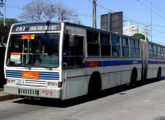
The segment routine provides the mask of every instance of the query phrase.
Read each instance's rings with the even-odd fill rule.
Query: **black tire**
[[[92,75],[92,76],[89,83],[88,90],[88,98],[93,99],[94,97],[94,99],[99,97],[101,89],[101,79],[99,74],[95,74],[97,75]]]
[[[137,72],[134,70],[133,69],[131,76],[130,84],[130,88],[135,88],[137,83]]]
[[[157,76],[157,80],[160,80],[161,76],[161,68],[159,68],[158,71]]]

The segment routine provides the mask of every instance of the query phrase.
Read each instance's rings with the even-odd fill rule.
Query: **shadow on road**
[[[161,117],[163,116],[157,118],[154,120],[165,120],[165,117]]]
[[[16,101],[14,101],[15,103],[24,104],[36,105],[43,106],[56,107],[63,108],[77,105],[96,100],[110,95],[117,94],[123,95],[127,94],[126,91],[127,90],[132,89],[131,87],[130,89],[130,87],[126,85],[122,85],[122,86],[117,87],[102,91],[101,91],[100,95],[96,98],[91,99],[86,96],[84,96],[80,97],[67,100],[63,101],[55,99],[43,99],[43,98],[39,100],[34,99],[36,98],[31,98],[31,100],[29,99],[20,99]],[[150,84],[155,82],[159,82],[157,80],[153,79],[148,79],[150,80],[142,81],[138,82],[136,87],[134,88],[133,89]],[[165,120],[165,118],[159,117],[161,118],[157,118],[156,120]]]

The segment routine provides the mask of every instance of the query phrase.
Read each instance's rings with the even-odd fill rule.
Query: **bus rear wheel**
[[[161,68],[159,68],[158,71],[157,76],[157,80],[160,80],[161,76]]]
[[[135,88],[137,83],[137,73],[135,69],[132,71],[130,83],[130,88]]]

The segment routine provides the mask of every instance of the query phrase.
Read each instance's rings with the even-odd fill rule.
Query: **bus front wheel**
[[[88,91],[88,98],[93,98],[91,99],[96,98],[99,96],[101,89],[101,78],[99,73],[94,73],[91,77],[89,82]]]

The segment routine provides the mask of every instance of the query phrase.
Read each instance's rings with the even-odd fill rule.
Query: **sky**
[[[144,35],[144,30],[145,26],[149,26],[151,25],[151,0],[97,0],[97,28],[100,28],[100,16],[101,14],[105,14],[109,12],[114,12],[123,11],[124,16],[124,20],[123,24],[126,26],[128,21],[132,21],[130,22],[135,25],[139,25],[141,27],[141,31]],[[164,7],[165,3],[165,0],[152,0],[152,32],[153,39],[152,40],[152,41],[160,44],[165,44],[165,11]],[[56,2],[60,2],[64,4],[67,7],[76,11],[82,24],[88,26],[92,26],[92,0],[51,0],[49,1]],[[22,11],[22,7],[34,0],[6,0],[7,2],[7,10],[6,14],[7,18],[14,18],[18,19]],[[149,40],[150,39],[150,35],[148,35]],[[2,11],[2,8],[0,8],[0,11]],[[150,27],[146,28],[150,29]]]

